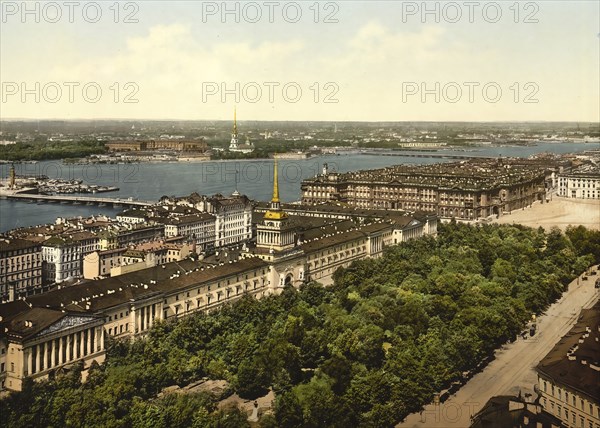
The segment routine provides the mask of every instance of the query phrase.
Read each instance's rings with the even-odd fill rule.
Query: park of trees
[[[83,140],[81,141],[70,141],[66,142],[62,141],[36,141],[31,143],[19,142],[9,145],[0,145],[0,160],[13,161],[49,160],[85,157],[94,154],[99,154],[106,153],[105,143],[94,140],[88,141]]]
[[[438,238],[425,237],[385,249],[385,257],[357,262],[335,273],[335,285],[325,288],[315,283],[258,300],[247,297],[212,314],[196,314],[177,321],[157,323],[147,338],[129,342],[110,341],[106,363],[91,368],[86,383],[80,383],[80,367],[46,382],[26,382],[24,390],[0,400],[1,425],[13,427],[248,427],[246,415],[237,409],[217,409],[217,398],[205,393],[156,396],[164,387],[176,384],[183,386],[204,377],[227,380],[238,395],[252,400],[272,389],[276,397],[273,412],[262,417],[257,427],[390,427],[431,400],[435,394],[472,370],[502,344],[514,339],[534,313],[542,312],[563,293],[568,283],[591,265],[600,262],[600,232],[571,227],[565,232],[504,225],[473,226],[452,224],[441,225]]]

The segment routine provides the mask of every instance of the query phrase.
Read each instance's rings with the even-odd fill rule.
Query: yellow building
[[[59,371],[68,369],[75,362],[82,361],[84,365],[84,376],[93,361],[103,363],[105,355],[103,319],[95,315],[78,313],[38,307],[29,308],[23,301],[0,306],[0,325],[2,329],[0,336],[0,374],[1,384],[0,395],[8,391],[21,391],[23,381],[27,376],[35,380],[48,378]]]

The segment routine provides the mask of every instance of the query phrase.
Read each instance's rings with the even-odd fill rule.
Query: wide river
[[[33,164],[15,164],[17,175],[45,175],[51,178],[83,179],[85,183],[119,187],[119,191],[101,194],[105,197],[132,197],[145,201],[156,201],[162,196],[181,196],[195,192],[208,195],[219,193],[229,195],[236,189],[252,199],[269,201],[272,190],[272,173],[273,161],[265,160],[217,161],[191,163],[153,163],[98,165],[81,165],[65,164],[61,161],[44,161]],[[344,172],[362,169],[371,169],[398,164],[422,164],[453,160],[439,157],[384,156],[374,155],[348,154],[321,156],[303,160],[282,160],[278,162],[280,193],[281,199],[288,202],[299,200],[301,196],[300,185],[302,180],[313,176],[321,171],[326,162],[331,170]],[[20,201],[0,200],[0,233],[18,227],[52,223],[58,217],[73,217],[100,214],[114,215],[122,210],[105,207],[63,204],[39,204]],[[560,153],[579,152],[598,148],[598,144],[572,143],[540,143],[534,146],[517,146],[485,147],[464,151],[446,150],[426,153],[432,156],[439,155],[525,157],[541,152]],[[0,165],[0,177],[4,178],[8,176],[9,165]],[[417,151],[405,151],[406,155],[424,153]]]

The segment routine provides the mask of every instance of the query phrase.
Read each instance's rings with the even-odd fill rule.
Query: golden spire
[[[273,195],[271,201],[269,210],[265,213],[264,218],[266,220],[283,220],[288,217],[287,213],[282,210],[280,205],[278,183],[278,175],[277,160],[275,157],[274,162],[274,170],[273,177],[274,175],[273,191]]]
[[[278,178],[277,158],[274,158],[274,176],[273,193],[272,202],[279,202]]]

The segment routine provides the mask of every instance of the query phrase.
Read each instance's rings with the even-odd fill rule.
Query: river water
[[[43,161],[33,164],[15,164],[17,175],[45,175],[51,178],[74,179],[83,179],[85,183],[119,187],[119,191],[101,194],[105,197],[132,197],[146,201],[156,201],[162,196],[180,196],[196,192],[209,195],[217,193],[230,194],[237,188],[239,192],[257,200],[270,200],[272,190],[273,160],[250,160],[246,161],[216,161],[192,163],[177,162],[101,165],[84,165],[66,164],[61,161]],[[362,169],[371,169],[398,164],[420,164],[452,161],[452,159],[432,157],[390,156],[345,154],[321,156],[302,160],[278,160],[280,198],[287,202],[299,200],[301,195],[300,182],[320,172],[326,162],[331,170],[344,172]],[[39,204],[20,201],[0,200],[0,233],[13,228],[54,222],[57,217],[72,217],[99,214],[114,215],[122,210],[105,207],[64,204]],[[572,143],[540,143],[534,146],[519,146],[485,147],[464,151],[447,150],[426,153],[433,156],[440,155],[525,157],[542,152],[559,153],[579,152],[598,148],[598,144]],[[9,165],[0,165],[0,177],[4,178],[8,176]],[[405,154],[423,154],[419,151],[406,151]]]

